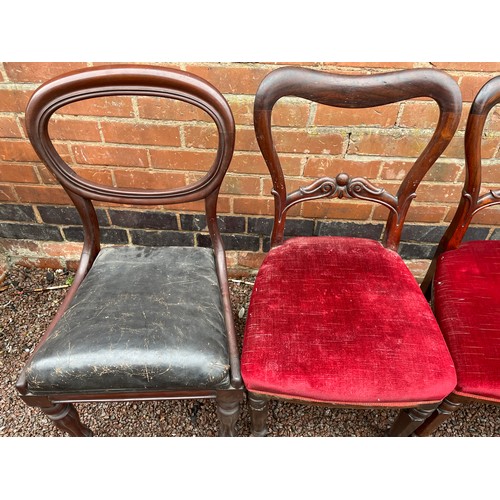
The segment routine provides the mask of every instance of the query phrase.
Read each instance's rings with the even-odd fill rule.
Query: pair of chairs
[[[264,78],[255,96],[254,117],[256,137],[272,178],[275,212],[270,250],[257,275],[249,308],[241,357],[238,349],[230,300],[224,249],[217,221],[216,207],[220,185],[230,164],[234,147],[235,127],[231,109],[222,95],[208,82],[185,72],[155,67],[126,65],[86,69],[64,75],[42,85],[33,95],[26,110],[27,133],[37,154],[65,189],[81,216],[84,230],[84,247],[75,279],[55,317],[22,371],[16,386],[26,404],[40,408],[59,429],[77,437],[93,434],[80,420],[73,403],[188,398],[216,398],[220,436],[235,436],[241,401],[247,393],[254,436],[266,435],[269,399],[356,408],[393,407],[401,410],[388,433],[394,436],[430,433],[461,397],[499,402],[499,383],[485,374],[498,366],[498,340],[477,329],[478,315],[466,310],[472,347],[494,353],[486,362],[474,351],[474,376],[466,377],[470,359],[462,360],[453,339],[464,337],[446,324],[451,314],[444,298],[469,286],[467,271],[476,252],[465,258],[462,281],[455,284],[440,275],[448,255],[460,254],[459,244],[472,215],[498,198],[497,193],[480,196],[480,139],[487,113],[500,98],[499,78],[483,88],[472,108],[466,135],[467,169],[466,190],[452,224],[445,235],[424,284],[428,287],[435,266],[438,271],[433,293],[438,323],[427,299],[397,252],[406,215],[420,182],[453,138],[461,115],[461,94],[453,79],[439,70],[420,69],[366,76],[335,75],[309,69],[290,67],[277,69]],[[64,105],[90,98],[116,95],[142,95],[169,98],[189,103],[207,112],[216,124],[219,136],[216,160],[203,178],[188,186],[167,190],[124,189],[100,185],[78,176],[60,157],[50,139],[48,125],[52,114]],[[284,96],[293,96],[340,108],[364,108],[428,96],[439,104],[440,116],[428,144],[393,195],[362,178],[343,173],[323,178],[289,193],[272,134],[271,118],[274,104]],[[186,247],[100,247],[99,226],[93,202],[146,205],[171,204],[204,200],[212,248]],[[350,237],[285,237],[286,212],[298,203],[321,198],[353,198],[382,204],[389,213],[382,242]],[[494,387],[488,394],[466,384],[470,379]],[[494,241],[489,243],[488,266],[495,266]]]

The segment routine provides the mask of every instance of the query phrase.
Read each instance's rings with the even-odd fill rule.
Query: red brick
[[[41,186],[21,186],[17,185],[15,189],[21,202],[30,203],[55,204],[60,205],[68,205],[72,204],[70,199],[62,188],[63,187]]]
[[[425,275],[430,264],[430,259],[418,259],[420,260],[414,259],[416,260],[405,260],[405,263],[414,276],[418,283],[421,283]]]
[[[472,220],[472,224],[481,224],[493,226],[498,226],[500,219],[500,206],[493,206],[482,210],[475,214]],[[456,210],[456,206],[450,211],[445,220],[446,222],[450,222]]]
[[[148,167],[148,162],[147,153],[144,149],[124,146],[114,146],[104,145],[100,146],[86,145],[73,146],[73,151],[77,162],[82,164],[97,165],[112,165],[121,166]]]
[[[454,71],[462,71],[485,72],[500,72],[500,62],[433,62],[432,65],[438,69]]]
[[[218,133],[215,125],[197,126],[184,126],[186,147],[190,147],[204,149],[216,149],[218,145]]]
[[[435,129],[439,118],[439,107],[435,101],[427,102],[417,101],[410,101],[405,103],[400,120],[400,124],[402,127]],[[462,108],[461,119],[457,130],[465,130],[466,123],[470,107],[470,103],[464,103]]]
[[[299,188],[308,186],[315,179],[298,178],[300,179],[294,178],[287,178],[286,183],[287,192],[290,193],[299,189]],[[273,186],[272,180],[269,176],[263,179],[262,194],[272,196],[272,192]]]
[[[229,170],[231,172],[236,172],[241,173],[270,175],[268,168],[261,154],[259,153],[252,154],[240,153],[237,151],[234,155]],[[301,174],[303,159],[300,157],[280,154],[280,161],[283,171],[286,176],[297,176]]]
[[[481,173],[482,177],[482,183],[490,183],[497,184],[500,188],[500,162],[492,165],[482,165],[482,169]]]
[[[385,127],[395,125],[397,119],[400,103],[390,104],[391,105],[380,106],[373,108],[357,109],[339,108],[318,104],[314,124],[318,126],[378,126]]]
[[[462,168],[458,163],[445,163],[438,160],[430,169],[424,177],[424,181],[445,182],[455,182]],[[386,180],[403,180],[406,175],[414,164],[414,162],[410,161],[389,160],[383,163],[383,167],[380,176],[381,179]]]
[[[29,99],[33,91],[28,91],[5,89],[0,89],[0,112],[24,112]]]
[[[116,186],[124,188],[153,189],[156,190],[167,190],[182,187],[186,185],[186,179],[184,173],[172,173],[161,171],[127,170],[118,170],[114,173],[116,181]]]
[[[14,117],[0,116],[0,138],[21,138],[22,135],[16,120]]]
[[[331,154],[333,155],[342,153],[344,150],[344,144],[345,140],[343,135],[335,132],[326,132],[316,129],[314,133],[299,131],[283,131],[285,130],[275,131],[273,135],[277,152],[294,153]]]
[[[194,64],[186,66],[186,70],[200,76],[214,85],[220,92],[230,94],[255,94],[260,83],[269,70],[255,66],[228,66],[224,65],[216,66],[203,66]]]
[[[0,201],[12,202],[17,201],[18,201],[17,197],[12,186],[8,184],[0,184]]]
[[[79,259],[83,247],[82,243],[76,242],[43,242],[41,245],[44,254],[49,257],[64,257],[68,259]]]
[[[495,106],[490,112],[485,126],[485,130],[488,131],[500,131],[500,106]]]
[[[415,133],[411,133],[400,131],[384,131],[377,132],[356,130],[352,135],[348,151],[349,154],[388,156],[418,157],[428,144],[430,136],[426,136]]]
[[[2,140],[0,143],[0,160],[8,162],[20,162],[39,161],[39,159],[32,147],[30,143],[26,141]]]
[[[258,270],[267,254],[263,252],[245,252],[241,251],[237,253],[237,261],[238,265],[243,267],[247,267],[253,270]]]
[[[49,171],[45,165],[41,164],[40,163],[37,167],[39,173],[43,184],[57,184],[58,182],[53,174]]]
[[[366,220],[370,216],[372,209],[372,205],[369,203],[361,203],[351,200],[324,200],[322,201],[309,201],[302,204],[302,216],[308,218],[322,218],[331,219],[354,220]]]
[[[53,119],[49,124],[49,135],[54,140],[69,140],[93,142],[100,142],[101,139],[97,122],[86,120],[64,119]]]
[[[273,199],[269,198],[247,197],[238,197],[233,200],[233,210],[235,214],[265,215],[274,215],[274,210]]]
[[[309,117],[310,105],[308,102],[284,98],[277,102],[273,109],[272,116],[272,126],[295,127],[306,127]],[[234,115],[236,124],[253,126],[253,100],[249,100],[238,98],[234,98],[229,100],[230,105]]]
[[[421,66],[421,63],[411,62],[326,62],[322,64],[329,66],[348,67],[361,68],[372,69],[370,68],[393,69],[409,69]]]
[[[87,67],[87,63],[77,62],[73,63],[67,62],[6,62],[4,65],[5,70],[10,81],[15,82],[44,82],[47,80],[64,73],[78,69]]]
[[[491,76],[483,75],[465,75],[460,78],[459,84],[462,95],[463,101],[472,102],[480,88],[491,78]]]
[[[74,170],[77,175],[98,184],[101,184],[107,186],[113,186],[113,180],[111,172],[108,170],[80,167],[75,167]]]
[[[449,210],[449,206],[430,205],[420,204],[415,202],[410,205],[409,210],[407,214],[406,221],[411,222],[429,223],[429,224],[442,222]]]
[[[38,184],[39,182],[35,172],[33,166],[29,165],[22,165],[0,164],[0,182],[25,183],[34,183]]]
[[[155,149],[150,151],[151,164],[154,168],[158,168],[172,170],[183,170],[208,171],[212,165],[216,157],[215,152],[209,151],[206,152],[202,151],[176,150],[177,151]]]
[[[165,98],[140,96],[138,100],[139,117],[147,119],[162,120],[189,121],[194,121],[213,122],[213,119],[202,109],[190,104],[184,102]]]
[[[137,123],[107,122],[102,122],[101,126],[105,142],[113,143],[149,145],[164,146],[181,146],[179,130],[178,126],[156,125]]]
[[[97,116],[112,117],[134,117],[134,112],[131,98],[124,96],[110,96],[108,97],[93,98],[81,101],[70,104],[63,107],[58,110],[58,114],[69,115]]]
[[[314,157],[307,160],[304,170],[305,177],[325,177],[323,176],[334,177],[340,173],[346,173],[353,177],[361,176],[370,179],[376,178],[378,174],[381,165],[381,161],[358,161],[339,158],[332,158]]]
[[[202,200],[185,203],[180,203],[176,204],[168,205],[168,210],[174,211],[187,212],[194,212],[203,213],[205,210],[205,202]],[[217,212],[220,214],[226,214],[230,213],[230,201],[229,197],[223,195],[218,197]]]
[[[460,198],[463,187],[461,185],[441,184],[435,184],[421,183],[416,192],[417,196],[415,199],[421,202],[443,203],[450,204],[458,203]]]
[[[221,188],[221,193],[227,194],[250,195],[256,195],[260,194],[260,178],[256,177],[246,176],[240,176],[226,175],[222,183]]]

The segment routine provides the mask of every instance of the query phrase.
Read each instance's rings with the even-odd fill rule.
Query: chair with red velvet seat
[[[40,408],[60,430],[74,436],[88,436],[93,434],[81,421],[73,403],[109,401],[134,401],[215,398],[219,420],[219,435],[234,435],[243,389],[239,367],[239,357],[231,308],[224,249],[218,225],[216,210],[219,190],[233,154],[235,127],[231,109],[222,94],[206,81],[187,72],[153,66],[117,65],[91,68],[62,75],[44,84],[33,93],[26,111],[28,136],[37,154],[64,188],[79,212],[84,228],[84,245],[75,279],[56,315],[21,372],[17,385],[22,398],[28,405]],[[203,177],[182,187],[126,188],[97,184],[78,175],[59,155],[49,135],[49,123],[54,112],[68,104],[87,99],[119,95],[155,97],[180,101],[205,111],[216,125],[219,139],[213,164]],[[114,246],[101,249],[99,223],[94,206],[94,200],[109,203],[144,206],[177,204],[203,200],[212,248],[181,246],[160,247]]]
[[[495,77],[485,84],[474,99],[468,118],[465,135],[466,176],[460,204],[450,224],[438,245],[438,249],[423,283],[424,287],[432,287],[433,309],[449,348],[457,371],[457,385],[436,410],[416,431],[417,435],[423,436],[430,435],[465,402],[477,402],[500,404],[500,241],[463,241],[466,232],[475,215],[482,210],[500,203],[500,191],[487,190],[481,195],[482,169],[481,144],[487,118],[494,106],[500,103],[500,77]]]
[[[455,385],[456,378],[452,360],[431,309],[415,279],[397,252],[404,220],[420,181],[449,143],[458,125],[461,111],[461,96],[458,87],[451,77],[437,70],[419,69],[364,76],[337,75],[305,68],[288,67],[277,69],[265,77],[255,95],[254,122],[257,139],[272,178],[275,212],[270,250],[259,269],[251,297],[244,336],[241,364],[242,375],[248,394],[253,436],[267,435],[267,418],[270,399],[362,409],[381,407],[401,409],[389,433],[396,436],[409,435],[432,412]],[[287,192],[287,185],[273,139],[271,117],[274,104],[284,96],[292,96],[339,108],[368,108],[420,97],[430,97],[438,103],[440,112],[433,135],[394,195],[361,177],[352,177],[342,172],[333,177],[323,177],[293,192]],[[300,202],[322,198],[351,198],[379,203],[386,207],[389,213],[382,242],[363,238],[327,236],[284,237],[285,222],[288,209]]]

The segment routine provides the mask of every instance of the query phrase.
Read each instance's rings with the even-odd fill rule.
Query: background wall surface
[[[277,67],[293,64],[335,73],[372,74],[410,68],[439,68],[453,77],[461,88],[464,105],[460,128],[444,154],[427,174],[410,209],[400,251],[417,278],[421,276],[458,203],[464,177],[463,139],[466,119],[472,99],[484,83],[500,73],[500,63],[409,63],[215,63],[157,63],[162,66],[189,71],[210,81],[225,95],[234,113],[237,128],[235,154],[222,188],[218,208],[228,256],[228,264],[233,276],[255,272],[269,247],[273,208],[270,177],[255,140],[252,117],[254,94],[263,77]],[[50,131],[61,157],[83,177],[104,184],[123,187],[156,187],[179,186],[202,177],[215,157],[216,129],[206,113],[183,103],[147,97],[118,96],[91,100],[63,107],[56,115]],[[339,110],[293,97],[280,100],[274,114],[275,137],[290,190],[309,184],[318,176],[333,176],[341,172],[363,177],[395,194],[399,182],[428,141],[439,112],[434,101],[418,99],[365,110]],[[74,266],[81,250],[82,232],[79,217],[66,194],[39,160],[27,139],[23,113],[31,93],[44,81],[70,70],[110,63],[37,63],[0,62],[0,249],[4,262],[47,267]],[[102,240],[105,244],[177,245],[192,244],[205,246],[209,244],[201,203],[142,209],[96,203],[103,229]],[[387,208],[358,200],[334,200],[310,201],[289,211],[288,235],[348,235],[380,239]],[[488,119],[483,144],[485,190],[500,186],[500,113],[495,108]],[[482,211],[475,219],[467,237],[500,239],[498,210]]]

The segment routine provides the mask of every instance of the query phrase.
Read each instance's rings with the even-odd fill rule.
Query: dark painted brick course
[[[405,225],[402,230],[401,241],[407,241],[405,242],[413,241],[417,242],[438,243],[440,240],[446,229],[446,226],[438,226],[406,224]]]
[[[0,220],[7,221],[30,222],[36,222],[36,218],[33,209],[31,205],[18,205],[2,204],[0,207]]]
[[[498,228],[494,230],[490,239],[493,240],[500,240],[500,228]]]
[[[434,255],[437,245],[431,245],[412,243],[408,243],[402,242],[399,249],[399,253],[403,259],[431,259]]]
[[[75,207],[53,206],[41,205],[37,207],[41,217],[44,222],[51,224],[74,225],[81,225],[81,219]],[[104,209],[96,209],[98,219],[100,226],[109,226],[108,218]]]
[[[225,250],[259,251],[260,247],[260,241],[259,236],[235,234],[222,234],[221,236],[224,244]],[[210,236],[206,234],[197,234],[197,242],[199,247],[212,247]]]
[[[224,233],[245,233],[245,218],[236,216],[218,216],[218,223],[220,231]],[[205,215],[181,214],[180,217],[182,230],[195,231],[208,231],[206,221]]]
[[[122,229],[112,228],[101,228],[100,232],[101,242],[105,244],[128,244],[128,238],[126,230]],[[74,226],[70,227],[63,228],[63,232],[65,237],[67,241],[75,241],[79,242],[83,241],[83,228],[81,227]]]
[[[120,210],[110,209],[109,213],[112,224],[118,226],[126,228],[151,229],[168,230],[177,230],[178,228],[177,218],[174,214],[170,213],[147,211],[143,212],[139,211]]]
[[[14,224],[4,223],[0,225],[0,237],[16,239],[26,239],[46,241],[62,241],[63,239],[58,227],[53,226],[34,224]]]
[[[314,235],[321,236],[355,237],[380,240],[384,228],[384,224],[366,224],[347,223],[332,221],[317,221]]]
[[[479,240],[485,240],[489,234],[490,228],[482,227],[476,227],[470,226],[467,230],[464,236],[463,241]]]
[[[136,245],[155,246],[194,246],[194,234],[190,233],[185,233],[174,231],[148,231],[136,229],[133,229],[129,231],[130,233],[132,243]]]
[[[314,220],[310,219],[287,219],[285,226],[285,236],[312,236],[314,231]],[[248,218],[248,233],[268,236],[272,233],[273,223],[273,218]]]

